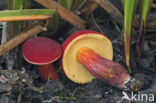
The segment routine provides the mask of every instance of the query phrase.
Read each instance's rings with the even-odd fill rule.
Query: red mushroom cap
[[[61,56],[62,52],[61,46],[55,41],[51,39],[44,37],[35,37],[31,38],[24,43],[23,48],[23,55],[25,59],[26,60],[31,63],[34,64],[42,65],[44,64],[48,64],[55,61],[56,60]]]
[[[102,35],[104,35],[100,33],[92,30],[81,30],[76,32],[74,32],[71,36],[67,37],[69,38],[65,40],[62,45],[63,51],[64,51],[70,42],[74,39],[81,35],[85,35],[89,33],[90,34],[96,34],[94,33]]]

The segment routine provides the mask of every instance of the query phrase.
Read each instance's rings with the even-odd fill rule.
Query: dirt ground
[[[111,86],[99,80],[94,80],[90,83],[86,84],[78,84],[74,83],[68,79],[60,69],[59,60],[54,63],[55,67],[59,70],[59,79],[54,81],[50,81],[46,83],[41,80],[38,73],[38,66],[29,64],[25,61],[23,68],[13,68],[12,70],[8,70],[7,64],[8,62],[5,57],[6,55],[0,57],[0,103],[58,103],[129,103],[130,101],[126,100],[122,100],[123,95],[123,91],[117,88]],[[139,79],[144,83],[143,88],[135,94],[146,94],[150,95],[151,94],[156,95],[156,38],[145,39],[145,42],[142,56],[139,58],[136,57],[136,37],[137,33],[134,33],[132,37],[133,41],[132,42],[131,62],[132,70],[132,77]],[[122,36],[116,25],[118,25],[119,29],[122,30],[122,25],[115,22],[103,8],[98,7],[90,17],[87,21],[88,23],[86,28],[98,31],[103,33],[112,41],[114,52],[114,56],[113,60],[121,64],[123,63],[123,47]],[[55,34],[57,35],[53,37],[60,43],[61,43],[72,33],[76,31],[77,29],[71,25],[67,23],[66,27]],[[117,7],[122,11],[122,7],[118,0],[116,1],[111,0],[115,5]],[[130,102],[132,103],[153,103],[155,102],[143,101],[142,102]],[[124,91],[130,96],[131,96],[132,91]],[[2,31],[0,28],[0,38]],[[6,7],[2,7],[1,10]],[[155,13],[155,10],[151,11]]]

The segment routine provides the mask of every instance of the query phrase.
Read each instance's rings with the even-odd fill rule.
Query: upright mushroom
[[[54,67],[51,63],[55,61],[60,57],[62,53],[62,49],[60,45],[55,41],[51,39],[44,37],[33,37],[31,38],[24,43],[23,48],[23,55],[26,61],[28,61],[30,63],[34,64],[39,65],[39,73],[41,77],[44,81],[50,80],[54,80],[58,78],[58,76],[57,72]]]
[[[113,57],[113,50],[112,45],[110,41],[107,37],[100,33],[90,30],[83,30],[74,33],[69,37],[66,39],[62,45],[63,49],[62,64],[63,70],[67,77],[71,80],[77,83],[88,83],[92,81],[95,77],[113,86],[115,86],[122,89],[128,89],[133,86],[136,82],[136,80],[131,78],[130,76],[124,68],[119,64],[112,61],[111,61]]]

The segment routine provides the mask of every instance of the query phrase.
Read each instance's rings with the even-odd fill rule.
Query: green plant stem
[[[26,20],[30,20],[34,19],[32,20],[43,18],[47,18],[51,16],[55,13],[55,10],[53,9],[29,9],[31,10],[27,9],[22,9],[24,10],[14,10],[0,11],[0,19],[1,23],[3,21],[19,21]]]
[[[129,73],[131,73],[130,62],[130,56],[131,42],[131,33],[132,29],[133,21],[134,16],[138,1],[136,0],[125,0],[124,3],[124,28],[123,35],[124,47],[124,51],[125,63]]]
[[[88,1],[86,0],[73,0],[71,8],[71,11],[74,11],[79,9]]]
[[[144,37],[146,28],[146,24],[149,11],[150,11],[151,5],[153,1],[154,0],[142,0],[140,4],[140,29],[138,37],[138,41],[137,45],[138,49],[137,52],[138,50],[138,56],[140,57],[142,52],[144,41]]]
[[[113,20],[112,21],[112,22],[114,25],[117,31],[121,34],[122,34],[122,33],[117,23]]]
[[[60,4],[67,9],[70,10],[73,2],[73,0],[59,0]]]
[[[67,100],[76,100],[76,97],[61,97],[57,96],[57,98]]]
[[[11,5],[13,5],[13,9],[17,10],[21,8],[23,8],[23,4],[24,0],[13,0],[13,4]]]
[[[24,10],[12,10],[0,11],[0,17],[16,16],[26,16],[39,15],[47,15],[52,16],[53,13],[54,15],[55,11],[54,9],[24,9],[26,10],[22,9]]]

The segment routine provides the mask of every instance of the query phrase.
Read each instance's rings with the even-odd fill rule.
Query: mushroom
[[[38,65],[39,67],[39,73],[41,77],[44,81],[52,80],[56,80],[58,77],[57,71],[56,71],[54,67],[51,63],[57,60],[62,54],[62,49],[60,45],[55,41],[51,39],[44,37],[33,37],[31,38],[24,43],[23,48],[23,56],[27,62]]]
[[[74,82],[83,84],[84,83],[88,83],[92,81],[93,79],[97,78],[113,86],[115,86],[119,88],[127,90],[128,89],[135,83],[136,83],[136,80],[130,77],[130,76],[124,68],[119,64],[112,61],[113,55],[113,50],[111,42],[107,37],[100,33],[90,30],[82,30],[74,33],[66,39],[62,45],[63,48],[62,65],[63,70],[67,77]]]

